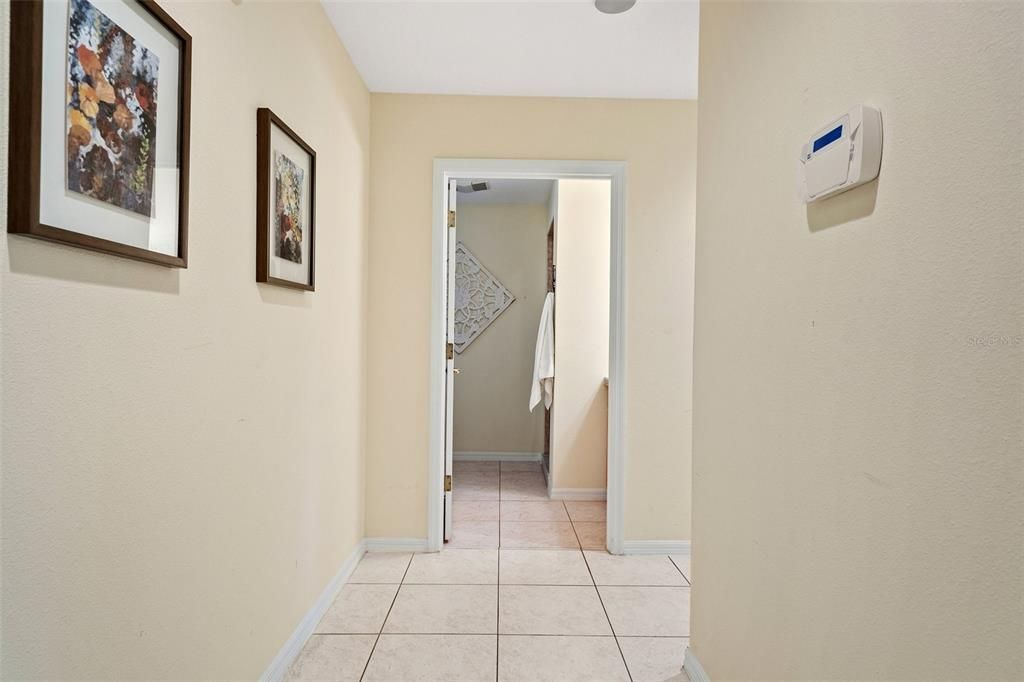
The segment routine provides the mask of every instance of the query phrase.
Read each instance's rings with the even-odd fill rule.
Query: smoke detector
[[[595,0],[595,7],[601,12],[607,14],[619,14],[625,12],[635,6],[636,0]]]

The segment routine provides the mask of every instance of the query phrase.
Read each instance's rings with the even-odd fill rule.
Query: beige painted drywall
[[[714,682],[743,679],[1004,679],[1024,679],[1024,455],[1022,451],[1024,138],[1014,132],[1024,127],[1024,6],[1018,3],[710,3],[701,6],[699,170],[694,401],[694,518],[691,647]],[[794,168],[801,144],[821,126],[861,101],[881,108],[885,140],[879,181],[806,208],[795,197]]]
[[[551,487],[557,489],[605,489],[607,477],[608,392],[604,382],[608,375],[609,332],[611,183],[607,180],[572,179],[558,181],[557,208],[557,269],[555,319],[555,379],[551,426]]]
[[[689,538],[690,401],[692,320],[692,272],[695,178],[696,103],[691,101],[657,101],[396,95],[372,95],[368,377],[367,466],[367,534],[373,536],[426,538],[431,250],[432,162],[437,157],[625,160],[628,164],[626,184],[626,444],[629,460],[625,484],[625,538],[632,540]]]
[[[537,330],[547,286],[547,253],[548,207],[540,204],[483,204],[460,206],[457,211],[457,237],[477,258],[515,297],[515,301],[460,354],[456,354],[455,365],[462,371],[456,377],[454,403],[454,452],[541,453],[544,447],[544,416],[541,407],[531,413],[528,408]]]
[[[0,285],[2,289],[2,676],[6,679],[255,679],[260,675],[363,536],[364,339],[370,97],[318,3],[161,2],[194,38],[189,268],[174,270],[22,238],[0,236]],[[304,293],[255,284],[255,111],[269,105],[318,151],[317,292]],[[5,225],[9,4],[0,2],[0,70],[2,74],[0,218]]]

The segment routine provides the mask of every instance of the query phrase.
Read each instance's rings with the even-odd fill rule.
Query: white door
[[[448,188],[448,214],[446,276],[446,355],[445,442],[444,513],[444,541],[450,541],[452,534],[453,415],[454,380],[456,373],[454,366],[454,300],[455,296],[456,212],[457,185],[455,180],[450,180]]]

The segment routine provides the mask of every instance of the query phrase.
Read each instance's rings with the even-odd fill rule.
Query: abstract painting
[[[157,97],[159,58],[87,0],[70,0],[67,40],[67,189],[147,217],[152,216],[156,145]]]
[[[298,264],[302,264],[302,229],[301,218],[302,204],[303,170],[283,153],[275,152],[274,172],[275,192],[275,211],[274,215],[275,251],[276,256]]]
[[[268,108],[260,106],[257,110],[256,170],[256,282],[315,292],[316,231],[316,152],[303,139]]]

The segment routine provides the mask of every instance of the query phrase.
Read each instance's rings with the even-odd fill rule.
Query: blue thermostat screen
[[[841,137],[842,135],[843,126],[839,124],[839,126],[821,136],[814,141],[812,151],[815,152],[828,145]]]

